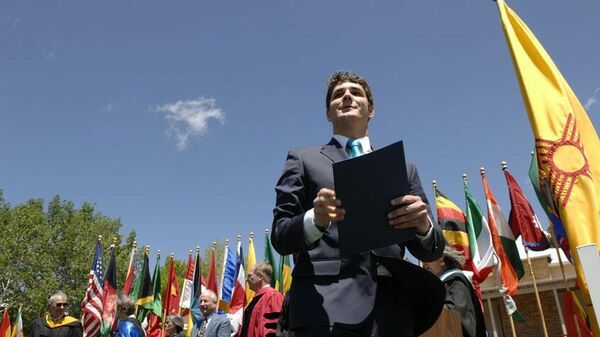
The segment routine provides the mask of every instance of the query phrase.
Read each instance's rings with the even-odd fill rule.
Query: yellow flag
[[[497,2],[504,31],[514,64],[524,102],[535,139],[538,158],[540,180],[545,180],[566,230],[577,272],[578,282],[585,295],[589,299],[588,289],[575,247],[594,243],[600,251],[600,141],[592,123],[583,107],[562,75],[543,47],[522,20],[501,0]]]
[[[249,273],[253,268],[256,263],[256,259],[252,233],[251,232],[249,239],[248,253],[247,257],[246,266],[246,276],[250,274]],[[250,290],[248,282],[246,281],[245,289],[246,293],[246,305],[247,305],[251,302],[254,295],[254,291]]]

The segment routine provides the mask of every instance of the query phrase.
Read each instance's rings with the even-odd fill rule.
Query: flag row
[[[241,327],[244,307],[251,301],[254,294],[247,284],[246,276],[256,264],[256,258],[253,233],[249,233],[248,254],[244,256],[240,235],[238,235],[236,248],[232,249],[229,244],[229,240],[225,240],[221,274],[217,278],[217,265],[215,256],[216,242],[211,248],[207,277],[203,277],[199,246],[194,257],[190,249],[181,288],[175,270],[173,254],[168,257],[168,276],[165,289],[161,289],[161,258],[159,250],[152,276],[150,274],[149,245],[138,251],[134,242],[130,256],[127,272],[121,293],[130,297],[135,304],[137,319],[143,323],[148,337],[160,337],[164,335],[162,329],[165,318],[171,314],[181,315],[185,323],[185,336],[191,336],[201,323],[200,295],[206,288],[218,295],[218,311],[228,315],[234,329]],[[81,304],[83,332],[83,337],[108,336],[117,330],[117,294],[115,246],[111,244],[107,269],[103,273],[101,238],[96,243],[94,256],[88,276],[88,284],[84,299]],[[274,271],[271,286],[284,294],[289,290],[291,283],[291,269],[289,256],[280,256],[277,264],[270,242],[268,230],[265,230],[264,258],[266,263],[270,264]]]

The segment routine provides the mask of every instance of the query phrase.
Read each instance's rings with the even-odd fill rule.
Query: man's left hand
[[[398,197],[391,200],[391,204],[395,209],[388,213],[388,223],[396,229],[402,229],[415,228],[418,235],[425,235],[428,233],[430,226],[430,221],[428,217],[427,205],[419,196],[409,195]]]

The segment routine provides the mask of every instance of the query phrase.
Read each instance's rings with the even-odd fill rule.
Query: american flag
[[[95,254],[89,275],[88,287],[86,291],[86,294],[81,306],[83,313],[82,317],[83,327],[83,337],[93,337],[97,335],[100,330],[102,319],[102,315],[103,307],[102,303],[103,297],[103,284],[102,261],[102,254],[100,240],[98,240],[96,247]]]

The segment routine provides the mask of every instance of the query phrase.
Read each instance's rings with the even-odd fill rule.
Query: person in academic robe
[[[442,257],[432,262],[423,262],[424,268],[437,275],[444,284],[446,291],[445,305],[450,309],[456,311],[460,314],[463,337],[486,337],[487,335],[484,318],[480,302],[474,289],[470,281],[461,269],[465,262],[465,257],[456,250],[450,246],[446,246]]]
[[[77,319],[68,315],[67,313],[68,307],[67,295],[61,291],[57,291],[48,299],[48,313],[44,316],[37,319],[31,326],[31,337],[82,337],[83,333],[81,322]]]
[[[253,298],[244,311],[242,327],[240,337],[256,337],[275,336],[278,321],[281,313],[283,300],[283,295],[279,292],[271,287],[270,283],[273,275],[272,266],[267,263],[260,263],[255,265],[249,273],[247,277],[248,284],[250,289],[255,292]]]

